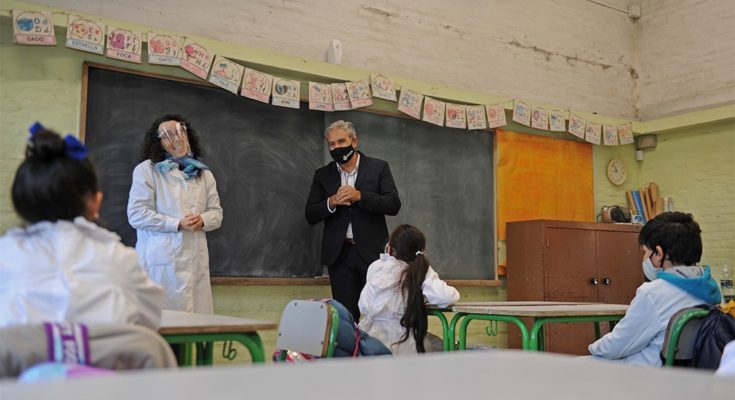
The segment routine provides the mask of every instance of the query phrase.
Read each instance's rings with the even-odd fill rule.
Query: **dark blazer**
[[[402,205],[388,163],[382,160],[368,157],[359,152],[360,156],[358,173],[355,182],[355,188],[361,192],[361,201],[348,206],[338,206],[333,215],[327,208],[327,198],[337,192],[341,184],[340,174],[334,161],[315,171],[314,177],[305,210],[306,219],[312,225],[324,221],[322,244],[322,264],[329,265],[335,262],[343,246],[348,224],[352,223],[353,236],[361,257],[368,263],[378,259],[388,239],[388,231],[384,215],[396,216]]]

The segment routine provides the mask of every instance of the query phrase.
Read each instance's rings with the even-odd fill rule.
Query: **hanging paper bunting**
[[[585,129],[585,140],[591,143],[598,145],[600,144],[601,134],[601,125],[593,123],[587,121]]]
[[[344,83],[332,83],[331,85],[333,100],[334,107],[334,111],[338,111],[351,110],[352,108],[349,97],[346,84]]]
[[[581,139],[585,139],[585,133],[586,121],[582,118],[573,113],[570,112],[570,117],[569,121],[568,132],[576,136]]]
[[[564,114],[562,111],[554,109],[549,112],[549,125],[551,131],[562,132],[566,132],[566,127]]]
[[[548,118],[548,114],[545,108],[536,106],[534,106],[532,110],[532,127],[538,129],[547,130],[549,129]]]
[[[515,100],[514,104],[513,115],[512,120],[516,122],[525,126],[530,126],[531,112],[530,107],[525,103],[521,101]]]
[[[501,105],[486,105],[486,111],[487,119],[489,128],[494,128],[504,126],[507,124],[505,113],[505,108]]]
[[[299,81],[276,77],[273,78],[272,100],[272,104],[278,106],[298,109],[300,106],[300,83]]]
[[[67,31],[65,46],[71,48],[97,54],[103,54],[104,50],[105,30],[105,25],[96,22],[86,18],[71,14],[68,18]]]
[[[445,107],[445,102],[435,99],[431,98],[427,96],[424,100],[423,113],[422,120],[439,126],[443,126],[444,121]]]
[[[224,89],[236,94],[240,85],[244,70],[244,67],[222,56],[216,55],[210,75],[209,81],[214,84]]]
[[[350,102],[353,109],[369,106],[373,104],[369,86],[368,81],[364,81],[346,82],[347,90],[349,96]]]
[[[485,107],[481,105],[466,105],[467,123],[467,129],[474,130],[482,129],[486,129],[487,125],[485,111]]]
[[[333,105],[331,85],[322,83],[309,82],[309,109],[325,111],[333,111]]]
[[[13,26],[13,41],[18,44],[56,46],[56,38],[54,30],[53,17],[51,12],[34,12],[18,10],[12,10]]]
[[[252,69],[246,68],[244,74],[242,82],[241,95],[245,97],[250,98],[265,103],[269,102],[271,92],[273,77],[272,75],[260,72]]]
[[[181,48],[182,38],[177,36],[173,36],[162,34],[148,33],[148,60],[149,64],[153,64],[177,66],[181,65]]]
[[[107,41],[105,56],[111,58],[134,63],[141,63],[142,45],[142,34],[139,32],[122,29],[114,27],[108,26]]]
[[[180,64],[181,68],[188,71],[202,79],[206,79],[213,60],[212,56],[208,50],[202,46],[192,41],[187,38],[184,43],[182,56]]]
[[[381,98],[392,101],[396,101],[395,85],[393,80],[380,74],[371,75],[371,81],[372,93],[373,97]]]
[[[618,146],[618,136],[617,127],[614,125],[609,125],[605,124],[603,127],[603,141],[604,145],[611,146]]]
[[[420,119],[421,115],[421,110],[422,104],[424,97],[423,95],[404,88],[401,90],[398,103],[397,110],[402,112],[416,119]]]
[[[632,133],[632,122],[629,122],[618,125],[618,133],[621,145],[630,144],[634,142],[634,139]]]
[[[467,118],[466,113],[466,106],[458,104],[446,103],[446,119],[445,126],[455,128],[466,129],[467,124],[466,123]]]

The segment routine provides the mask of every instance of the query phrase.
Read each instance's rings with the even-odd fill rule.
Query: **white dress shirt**
[[[356,153],[357,159],[355,169],[351,172],[347,172],[342,169],[339,163],[335,163],[340,174],[341,182],[341,186],[348,185],[354,188],[357,175],[359,169],[360,157],[359,153]],[[346,235],[346,239],[353,239],[352,227],[350,222],[347,229]],[[327,207],[330,213],[334,213],[336,211],[336,207],[333,209],[329,207],[329,199],[327,199]]]

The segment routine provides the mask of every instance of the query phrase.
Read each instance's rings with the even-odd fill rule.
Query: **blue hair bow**
[[[88,150],[85,145],[73,136],[68,134],[64,137],[65,149],[65,153],[66,157],[75,159],[79,161],[85,160],[88,155]],[[31,141],[37,132],[38,132],[46,128],[39,122],[35,122],[29,129],[30,135],[28,140]]]

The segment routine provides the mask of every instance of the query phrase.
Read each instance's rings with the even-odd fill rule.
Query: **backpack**
[[[692,364],[694,368],[716,370],[720,363],[724,347],[731,341],[735,340],[735,318],[724,310],[717,306],[711,306],[708,314],[704,319],[694,344],[694,348]]]

